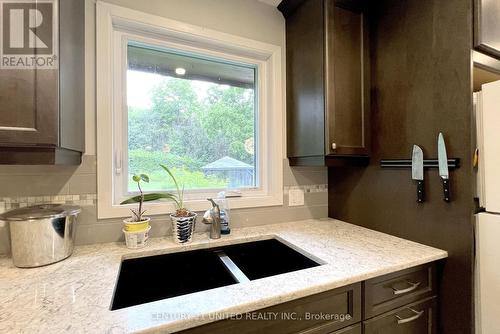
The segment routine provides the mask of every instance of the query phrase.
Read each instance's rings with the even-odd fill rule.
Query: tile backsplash
[[[40,204],[64,204],[82,206],[95,206],[97,203],[97,194],[82,194],[80,195],[66,195],[44,196],[15,197],[12,198],[8,197],[0,197],[0,213],[10,210]]]
[[[328,192],[328,185],[326,184],[315,184],[313,185],[302,185],[288,186],[284,186],[284,193],[285,195],[289,193],[289,190],[302,189],[306,194],[309,193],[315,193]]]
[[[76,234],[76,244],[88,244],[104,242],[122,241],[122,218],[97,220],[96,169],[96,156],[84,156],[81,166],[0,166],[0,181],[4,185],[0,189],[0,213],[15,208],[45,203],[58,203],[82,206],[82,212],[79,216]],[[232,227],[238,227],[268,224],[303,219],[328,217],[327,195],[327,169],[320,167],[307,168],[303,167],[290,168],[286,159],[284,165],[284,206],[243,209],[235,209],[231,211]],[[168,215],[152,217],[152,236],[163,236],[171,233]],[[305,205],[288,207],[288,193],[290,189],[303,189],[305,196]],[[0,254],[9,253],[8,230],[8,225],[0,225]],[[197,232],[204,232],[208,227],[198,223]]]

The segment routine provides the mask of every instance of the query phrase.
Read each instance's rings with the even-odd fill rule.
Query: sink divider
[[[222,263],[226,268],[232,276],[238,283],[249,282],[250,280],[240,269],[230,258],[224,251],[220,250],[216,250],[215,253],[219,258]]]

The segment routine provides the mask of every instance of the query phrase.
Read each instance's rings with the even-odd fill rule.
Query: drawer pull
[[[404,324],[416,320],[421,317],[424,313],[424,311],[417,311],[409,307],[408,309],[414,313],[416,314],[412,316],[407,318],[403,318],[399,316],[396,314],[395,316],[397,319],[398,326],[400,324]]]
[[[392,287],[394,294],[395,295],[399,295],[407,293],[413,291],[417,289],[421,283],[422,282],[418,282],[414,283],[409,281],[406,281],[408,285],[411,285],[407,288],[403,289],[398,289],[394,287]]]

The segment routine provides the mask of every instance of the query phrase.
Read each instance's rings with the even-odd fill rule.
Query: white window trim
[[[118,46],[123,43],[122,38],[139,38],[150,43],[161,41],[163,46],[173,43],[180,43],[184,48],[203,49],[204,54],[209,50],[215,56],[231,54],[232,59],[247,63],[250,58],[259,66],[258,86],[259,93],[259,138],[255,138],[259,146],[259,157],[258,162],[262,185],[258,190],[242,191],[242,197],[230,199],[230,208],[242,208],[283,205],[283,120],[284,114],[281,63],[281,47],[188,24],[99,1],[96,6],[96,82],[97,134],[97,194],[98,218],[126,217],[130,215],[130,206],[121,206],[113,203],[114,194],[113,175],[117,159],[113,143],[113,128],[115,124],[115,111],[120,109],[124,99],[115,92],[121,91],[123,80],[116,75],[117,65],[120,65],[124,54],[115,55]],[[166,214],[172,212],[174,208],[173,204],[168,202],[146,203],[148,215]],[[185,204],[190,210],[201,211],[209,208],[206,199],[187,199]]]
[[[267,69],[266,65],[266,61],[251,59],[245,57],[229,55],[225,53],[216,52],[212,50],[201,49],[193,46],[188,46],[169,41],[168,42],[154,38],[150,38],[128,32],[119,31],[115,31],[115,50],[114,65],[115,71],[113,77],[115,80],[114,106],[115,110],[124,110],[124,104],[127,97],[121,93],[126,91],[127,53],[127,45],[131,42],[160,48],[190,52],[194,54],[200,54],[218,59],[224,59],[231,62],[243,64],[256,67],[259,74],[266,73]],[[257,176],[259,183],[259,187],[251,187],[240,189],[241,196],[248,197],[263,196],[267,194],[268,175],[267,170],[269,166],[259,159],[260,152],[266,153],[267,148],[263,141],[256,138],[257,153],[259,152],[256,163],[258,165],[257,172]],[[114,133],[115,156],[117,151],[116,147],[127,147],[127,132],[126,134],[127,120],[122,112],[113,112],[113,124],[122,124],[122,130],[118,133]],[[257,128],[260,129],[266,126],[265,117],[258,118],[266,111],[265,100],[266,102],[265,89],[266,81],[261,79],[261,75],[258,75],[256,85],[259,91],[258,102]],[[219,192],[225,189],[195,189],[185,193],[186,201],[200,199],[204,200],[209,197],[213,197]],[[121,182],[114,182],[115,198],[115,202],[119,202],[127,197],[116,196],[125,193],[124,190],[128,183],[128,170],[124,164],[121,168]],[[121,161],[127,161],[128,157],[125,150],[121,150],[119,155],[121,156]],[[260,95],[264,95],[262,99]],[[126,175],[126,179],[122,178]],[[134,191],[134,195],[138,194]]]

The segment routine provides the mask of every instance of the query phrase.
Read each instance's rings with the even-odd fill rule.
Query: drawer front
[[[358,324],[353,326],[339,330],[332,333],[330,334],[361,334],[362,332],[362,328],[360,324]],[[308,332],[307,334],[309,334]]]
[[[412,302],[436,295],[435,264],[426,264],[383,276],[370,279],[363,283],[364,295],[365,300],[364,305],[365,319],[367,319]]]
[[[285,303],[217,322],[186,330],[181,333],[196,333],[241,334],[255,333],[262,334],[289,334],[293,333],[322,334],[328,334],[361,321],[361,284],[359,283]]]
[[[436,299],[432,297],[397,309],[363,322],[364,334],[427,334],[436,333],[437,327]]]

